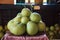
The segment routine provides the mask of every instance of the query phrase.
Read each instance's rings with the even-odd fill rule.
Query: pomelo
[[[25,33],[25,25],[21,23],[19,24],[14,24],[10,26],[9,25],[9,30],[12,34],[17,35],[21,35]]]
[[[37,13],[35,12],[30,15],[30,20],[35,22],[39,22],[41,20],[41,16]]]
[[[38,30],[37,24],[31,21],[30,20],[27,24],[27,32],[29,35],[33,35],[37,34]]]
[[[23,8],[21,12],[22,16],[30,16],[31,12],[28,8]]]
[[[26,24],[27,24],[27,23],[29,20],[29,18],[27,17],[22,17],[21,19],[21,23]]]
[[[38,23],[39,31],[45,31],[46,26],[44,22],[42,22],[42,21]]]

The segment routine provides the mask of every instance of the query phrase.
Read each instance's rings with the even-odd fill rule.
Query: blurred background
[[[34,1],[30,0],[0,0],[0,4],[14,4],[14,1],[16,1],[16,3],[31,3],[40,4],[46,2],[49,4],[59,4],[60,2],[60,0],[32,0]]]

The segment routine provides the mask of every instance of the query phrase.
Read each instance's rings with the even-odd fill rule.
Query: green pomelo
[[[13,25],[15,25],[13,20],[10,20],[7,25],[7,28],[10,29],[11,29],[11,25],[12,27],[13,28],[12,24]]]
[[[37,24],[31,21],[30,20],[27,24],[27,32],[29,35],[33,35],[37,34],[38,30]]]
[[[22,16],[30,16],[31,12],[28,8],[23,8],[21,12]]]
[[[41,20],[41,16],[37,13],[32,13],[30,16],[30,20],[35,22],[39,22]]]
[[[55,26],[55,30],[58,31],[60,30],[60,26],[57,24],[53,25]]]
[[[56,27],[60,25],[58,24],[53,25]]]
[[[44,21],[43,23],[42,21],[38,23],[39,31],[45,31],[45,26],[46,28]]]
[[[50,30],[53,31],[55,30],[54,26],[50,26]]]
[[[22,17],[22,14],[20,13],[18,13],[16,17]]]
[[[0,26],[0,32],[4,29],[2,28],[4,27]]]
[[[19,16],[16,17],[13,19],[15,23],[20,23],[21,21],[21,17],[17,17]]]
[[[50,31],[49,30],[49,35],[52,36],[54,35],[54,32]]]
[[[4,35],[4,33],[0,32],[0,37],[1,39]]]
[[[46,32],[50,31],[49,30],[49,27],[46,27]]]
[[[25,25],[24,25],[20,23],[21,24],[18,24],[10,26],[12,28],[10,29],[9,27],[9,30],[12,34],[17,35],[21,35],[25,33]]]
[[[29,18],[27,17],[22,17],[21,19],[21,23],[26,24],[27,24],[27,23],[29,20]]]

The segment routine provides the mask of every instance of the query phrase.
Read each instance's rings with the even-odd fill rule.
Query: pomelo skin
[[[17,25],[17,23],[15,23],[13,19],[9,21],[7,25],[7,27],[9,31],[13,29],[11,28],[15,28],[13,27]]]
[[[4,33],[0,32],[0,37],[1,39],[4,35]]]
[[[29,35],[33,35],[37,34],[38,30],[37,24],[33,23],[35,22],[29,21],[27,24],[27,32]]]
[[[20,23],[21,21],[22,16],[21,13],[18,13],[16,17],[14,18],[13,19],[15,23]]]
[[[29,20],[29,18],[27,17],[22,17],[21,19],[21,23],[26,24],[27,24],[27,23]]]
[[[46,26],[44,22],[41,21],[38,23],[39,31],[45,31],[46,27],[45,29]]]
[[[20,24],[17,24],[9,26],[9,30],[12,34],[17,35],[21,35],[25,33],[25,24],[24,26],[21,22]]]
[[[7,28],[10,29],[11,29],[11,27],[14,23],[13,19],[9,21],[7,25]]]
[[[50,31],[49,30],[49,27],[46,27],[46,32]]]
[[[41,16],[37,13],[35,12],[30,15],[30,20],[35,22],[39,22],[41,20]]]
[[[23,8],[21,12],[22,16],[30,16],[31,12],[28,8]]]
[[[18,13],[16,17],[22,17],[22,14],[20,13]]]
[[[54,26],[50,26],[50,30],[53,31],[55,30]]]
[[[2,28],[4,27],[0,26],[0,32],[4,29]]]
[[[21,17],[16,17],[13,19],[15,23],[20,23],[21,21]]]
[[[21,24],[16,25],[18,26],[13,26],[15,27],[11,30],[9,31],[15,35],[21,35],[25,33],[25,25],[24,25],[20,23]]]

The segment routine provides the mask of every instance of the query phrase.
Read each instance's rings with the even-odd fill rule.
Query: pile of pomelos
[[[23,8],[21,12],[17,14],[17,16],[8,22],[7,26],[10,32],[15,35],[24,35],[22,34],[26,33],[30,35],[36,35],[37,33],[45,30],[45,26],[44,22],[41,21],[41,15],[39,13],[35,12],[30,12],[32,11],[27,8]]]

